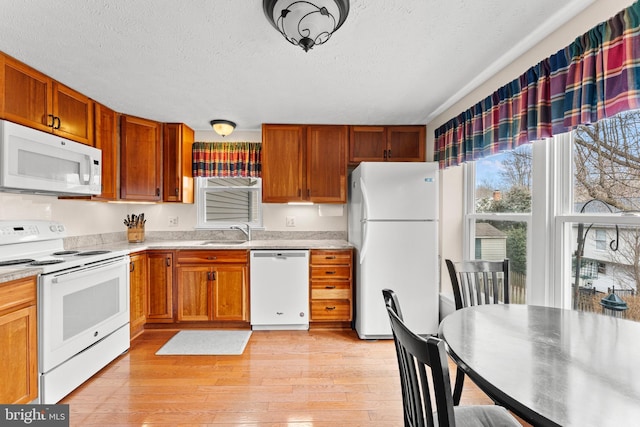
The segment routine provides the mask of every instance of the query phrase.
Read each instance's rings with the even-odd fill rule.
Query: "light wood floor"
[[[402,405],[393,340],[361,341],[353,331],[254,331],[242,356],[155,356],[156,352],[176,331],[148,330],[133,342],[130,350],[60,402],[70,404],[70,426],[280,426],[303,427],[367,426],[376,427],[402,426]],[[470,382],[466,381],[462,404],[492,404],[490,400]]]

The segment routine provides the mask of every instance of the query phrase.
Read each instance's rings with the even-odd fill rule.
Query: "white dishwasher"
[[[309,326],[309,250],[251,250],[250,255],[250,319],[252,330],[307,330]]]

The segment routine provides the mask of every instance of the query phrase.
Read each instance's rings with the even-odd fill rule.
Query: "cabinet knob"
[[[156,196],[160,196],[160,188],[156,188]]]
[[[166,266],[169,267],[171,266],[171,259],[172,258],[168,257],[166,259]]]
[[[133,272],[135,268],[135,265],[133,261],[131,261],[130,264],[130,272]]]

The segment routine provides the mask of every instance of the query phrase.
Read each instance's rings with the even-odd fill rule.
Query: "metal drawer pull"
[[[332,274],[336,274],[336,271],[326,271],[325,274],[332,275]]]
[[[336,256],[326,256],[325,259],[329,260],[333,260],[336,259]]]
[[[335,285],[333,286],[328,285],[324,287],[327,289],[335,289],[336,287]]]
[[[325,309],[331,311],[336,309],[336,307],[334,306],[330,307],[326,306],[328,307],[325,307]]]

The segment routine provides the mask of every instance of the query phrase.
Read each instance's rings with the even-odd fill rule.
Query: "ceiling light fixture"
[[[224,137],[232,133],[236,126],[234,122],[226,120],[212,120],[210,123],[214,131],[218,134]]]
[[[303,1],[281,0],[263,0],[263,8],[269,22],[291,43],[302,48],[305,52],[317,45],[325,43],[331,36],[345,21],[349,11],[349,0],[325,0]]]

